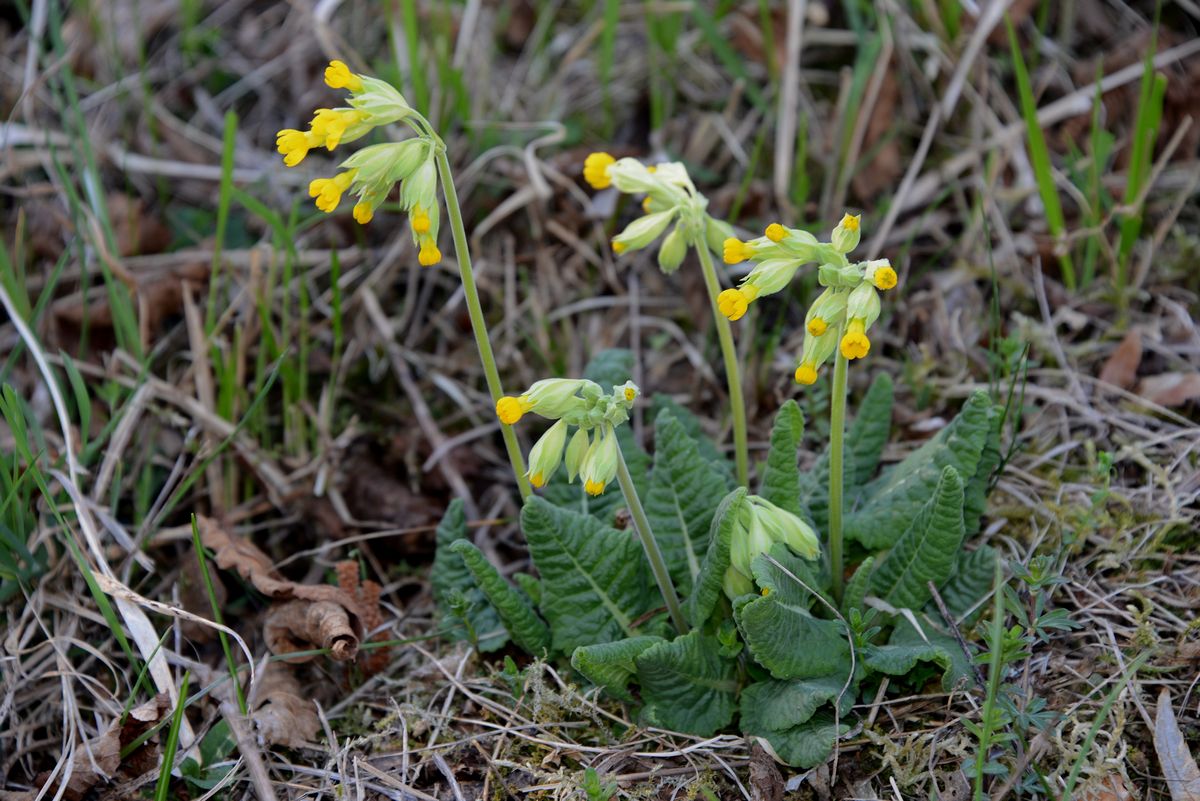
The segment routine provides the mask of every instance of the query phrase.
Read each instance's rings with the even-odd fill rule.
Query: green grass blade
[[[200,566],[201,572],[214,621],[221,625],[225,624],[208,566],[207,557],[199,532],[196,516],[192,514],[191,523],[194,551]],[[244,692],[238,677],[238,669],[226,633],[219,628],[217,632],[223,650],[228,670],[237,697],[239,709],[244,716],[248,711]]]
[[[170,786],[171,772],[179,742],[179,735],[187,700],[190,678],[190,672],[186,672],[183,678],[178,700],[163,751],[163,760],[155,791],[155,801],[168,801]]]

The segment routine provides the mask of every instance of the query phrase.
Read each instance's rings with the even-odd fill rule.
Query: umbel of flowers
[[[617,475],[619,454],[615,428],[628,420],[628,412],[639,394],[639,388],[631,381],[612,387],[612,392],[606,395],[599,384],[585,379],[547,379],[536,382],[522,395],[502,397],[496,404],[497,417],[506,425],[513,425],[529,412],[556,421],[539,439],[529,453],[528,477],[534,487],[543,487],[564,463],[569,483],[579,476],[583,481],[585,491],[592,496],[601,494]]]
[[[723,291],[719,300],[721,311],[733,321],[742,317],[750,304],[760,297],[778,292],[789,284],[801,266],[814,262],[818,264],[818,283],[825,288],[808,310],[805,321],[806,335],[794,377],[799,384],[813,384],[820,368],[838,349],[847,360],[865,357],[871,347],[866,331],[878,320],[881,307],[878,291],[891,289],[897,284],[897,275],[887,259],[851,263],[847,256],[860,242],[860,217],[846,214],[833,231],[830,243],[821,243],[810,233],[772,223],[763,236],[745,243],[732,237],[724,242],[724,260],[731,265],[751,259],[756,264],[737,288]]]
[[[369,222],[396,184],[400,184],[400,206],[408,214],[414,243],[418,248],[418,260],[424,267],[436,264],[442,259],[437,244],[440,212],[437,195],[438,175],[435,161],[440,143],[428,132],[423,131],[414,112],[400,92],[385,81],[351,72],[343,62],[334,60],[325,71],[325,82],[329,87],[349,91],[348,106],[316,110],[307,131],[284,129],[277,133],[277,147],[288,167],[298,166],[311,150],[322,146],[331,152],[341,144],[355,141],[378,127],[401,121],[415,123],[416,136],[400,142],[391,142],[365,147],[340,163],[340,171],[331,177],[314,179],[309,186],[309,193],[319,210],[332,214],[346,192],[358,196],[353,211],[354,219],[361,224]]]

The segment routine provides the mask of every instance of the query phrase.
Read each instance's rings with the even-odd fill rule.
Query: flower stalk
[[[829,495],[828,508],[829,536],[828,544],[831,574],[831,589],[835,601],[840,604],[842,599],[844,571],[843,556],[843,501],[844,479],[844,440],[847,394],[848,359],[840,350],[836,353],[831,393],[830,422]]]
[[[680,603],[660,548],[653,536],[647,516],[643,507],[623,456],[618,447],[617,452],[617,477],[631,515],[636,531],[645,551],[647,559],[674,626],[680,634],[686,633],[688,629]]]
[[[740,375],[740,369],[729,320],[719,310],[719,298],[721,290],[712,257],[707,247],[703,243],[695,248],[698,252],[724,362],[729,396],[734,438],[736,472],[738,484],[749,487],[748,478],[749,460],[747,427],[744,395]]]

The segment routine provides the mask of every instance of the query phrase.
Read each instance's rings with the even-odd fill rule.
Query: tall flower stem
[[[834,600],[840,604],[843,593],[843,527],[844,437],[847,395],[848,359],[841,353],[840,346],[836,354],[831,396],[830,425],[829,492],[828,512],[829,534],[828,542],[831,568],[831,584]],[[845,330],[838,332],[839,343]]]
[[[737,481],[742,486],[748,487],[748,468],[749,464],[747,430],[744,395],[741,383],[740,370],[729,320],[719,310],[718,299],[721,289],[712,257],[702,237],[696,246],[700,260],[724,362],[733,424]]]
[[[473,274],[467,239],[450,166],[443,143],[436,139],[436,161],[454,242],[456,256],[470,320],[488,388],[494,404],[502,397],[503,391]],[[510,426],[501,423],[501,431],[505,446],[522,498],[526,498],[531,492],[524,462],[514,429]]]
[[[680,634],[686,633],[688,629],[680,604],[662,553],[653,536],[648,519],[637,492],[622,453],[618,446],[617,451],[618,480],[632,517],[635,528],[643,546],[653,574],[674,625]]]

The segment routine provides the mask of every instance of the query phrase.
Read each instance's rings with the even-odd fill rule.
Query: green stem
[[[737,480],[740,485],[749,487],[748,472],[749,464],[747,430],[744,396],[740,375],[740,369],[729,320],[719,311],[718,299],[721,289],[712,258],[705,241],[701,238],[696,247],[699,255],[706,286],[722,352],[729,394],[734,436]]]
[[[843,449],[846,410],[848,361],[839,348],[836,354],[831,399],[830,426],[829,493],[828,513],[829,525],[829,550],[831,569],[831,584],[834,600],[840,604],[843,593],[843,534],[842,525],[844,472]],[[837,332],[839,342],[845,330]]]
[[[484,371],[487,385],[494,404],[502,397],[503,391],[473,274],[467,239],[449,162],[443,144],[435,139],[437,166],[446,204],[448,218],[454,240],[455,252],[474,336]],[[528,497],[531,490],[519,444],[512,426],[501,424],[501,430],[505,446],[522,498]]]
[[[673,623],[679,634],[685,634],[688,629],[674,586],[661,551],[653,536],[649,522],[622,454],[618,446],[617,453],[618,479],[637,532],[644,549],[652,571]],[[616,436],[610,429],[605,436]]]

